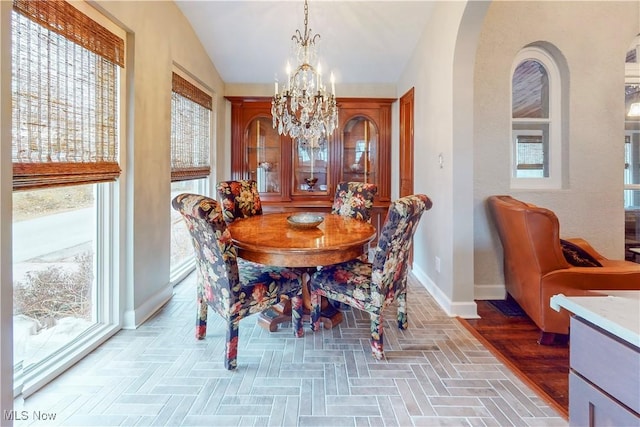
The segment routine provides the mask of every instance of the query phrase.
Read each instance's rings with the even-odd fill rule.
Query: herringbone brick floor
[[[34,416],[15,425],[52,426],[451,426],[566,426],[567,422],[504,366],[454,318],[447,317],[422,285],[410,279],[408,305],[409,330],[399,331],[395,324],[395,306],[388,309],[385,324],[385,361],[374,361],[369,350],[369,323],[367,314],[352,310],[345,311],[345,320],[335,328],[314,333],[305,325],[305,337],[294,338],[289,324],[283,324],[277,332],[271,333],[258,326],[254,316],[241,321],[238,368],[234,373],[223,368],[224,328],[219,316],[210,313],[207,339],[195,341],[195,274],[176,287],[174,298],[152,318],[136,330],[123,330],[61,376],[27,399],[16,403],[16,409],[55,415],[55,420],[37,421]]]

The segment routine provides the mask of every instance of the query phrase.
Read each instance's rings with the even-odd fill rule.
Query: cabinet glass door
[[[326,138],[307,140],[299,138],[294,141],[294,161],[293,168],[294,172],[293,183],[293,194],[317,193],[326,194],[328,187],[328,143]]]
[[[365,117],[361,116],[357,116],[352,118],[345,124],[343,132],[343,144],[342,181],[354,181],[378,184],[378,164],[379,138],[377,129],[374,123]]]
[[[281,149],[280,138],[277,132],[272,126],[272,119],[269,117],[259,117],[252,120],[247,127],[245,134],[245,139],[247,150],[247,157],[246,159],[248,170],[252,179],[256,180],[259,192],[264,193],[278,193],[281,191],[280,174]]]

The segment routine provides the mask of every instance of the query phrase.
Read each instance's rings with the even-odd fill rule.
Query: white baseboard
[[[477,305],[474,300],[471,302],[459,302],[451,304],[451,311],[456,317],[460,317],[466,319],[476,319],[480,318],[477,312]]]
[[[135,329],[143,323],[172,298],[173,294],[173,287],[171,284],[167,284],[164,289],[159,291],[152,297],[139,307],[133,310],[129,310],[124,313],[123,325],[123,329]]]
[[[452,302],[448,296],[433,282],[427,274],[418,267],[414,265],[412,273],[416,278],[427,290],[448,316],[455,317],[460,317],[469,319],[478,318],[476,301],[460,302]]]
[[[474,285],[474,291],[475,299],[480,300],[501,300],[506,298],[506,292],[504,284],[496,284],[494,285]]]
[[[105,342],[120,329],[118,325],[102,325],[96,324],[86,331],[58,351],[49,356],[47,363],[42,364],[38,364],[25,375],[24,372],[18,372],[14,371],[14,375],[17,375],[14,380],[14,397],[21,393],[23,399],[28,397],[36,392],[51,381],[71,367]]]

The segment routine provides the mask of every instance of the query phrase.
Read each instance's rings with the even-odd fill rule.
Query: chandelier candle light
[[[332,72],[330,77],[331,93],[327,92],[322,77],[321,68],[319,63],[315,69],[310,63],[316,59],[315,42],[320,38],[319,34],[312,35],[312,31],[308,26],[308,4],[305,0],[304,7],[304,34],[297,29],[291,39],[295,44],[295,53],[297,65],[293,73],[289,63],[287,63],[287,79],[286,86],[279,94],[277,77],[275,83],[275,94],[272,101],[272,109],[273,127],[277,129],[280,135],[288,135],[293,139],[314,147],[320,141],[331,135],[337,126],[337,109],[335,95],[335,81]],[[311,151],[311,179],[306,179],[310,190],[318,179],[313,177],[313,147]]]

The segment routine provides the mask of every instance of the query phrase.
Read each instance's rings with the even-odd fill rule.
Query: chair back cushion
[[[217,188],[218,195],[221,199],[223,216],[226,223],[230,223],[239,218],[245,218],[256,215],[263,214],[260,197],[255,180],[239,180],[237,181],[223,181],[218,183]]]
[[[394,299],[397,294],[406,288],[406,277],[408,270],[409,253],[416,228],[423,213],[432,207],[432,202],[426,195],[417,194],[403,197],[391,203],[388,210],[387,216],[380,233],[377,246],[374,252],[372,270],[372,288],[378,286],[379,297],[385,299]],[[372,289],[372,295],[376,293],[376,289]]]
[[[373,206],[374,197],[377,192],[377,185],[371,183],[357,182],[340,182],[337,186],[331,213],[349,217],[364,221],[369,221],[371,217],[371,213]]]
[[[560,269],[567,269],[569,265],[564,257],[560,242],[560,230],[559,222],[555,214],[547,209],[523,202],[507,195],[489,196],[488,204],[503,247],[503,251],[506,282],[518,282],[521,286],[531,281],[530,285],[537,289],[541,275]]]
[[[218,304],[229,305],[229,291],[239,283],[239,276],[236,249],[232,243],[231,236],[223,219],[221,210],[217,201],[202,195],[184,193],[175,197],[172,202],[173,208],[182,214],[192,238],[198,273],[204,279],[200,282],[208,284],[206,292],[220,294],[213,298],[207,298],[212,305]],[[219,307],[213,307],[218,311]]]

